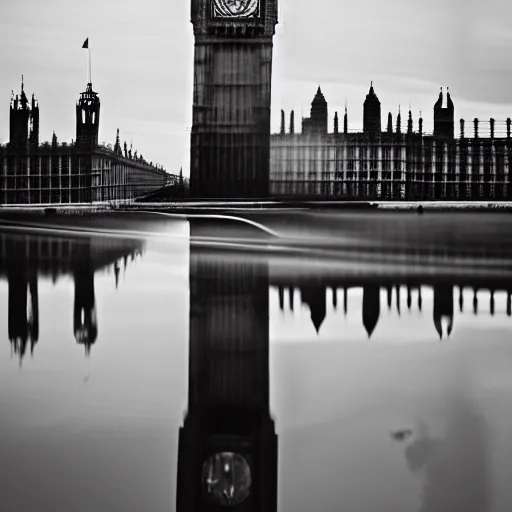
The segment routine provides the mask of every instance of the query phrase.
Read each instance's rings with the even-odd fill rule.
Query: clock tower
[[[273,37],[277,20],[277,0],[191,0],[191,19],[194,29],[195,44],[194,67],[193,116],[191,143],[190,193],[192,197],[209,199],[220,198],[265,198],[269,191],[270,119]]]
[[[267,263],[238,258],[230,260],[226,254],[204,254],[192,244],[194,238],[211,232],[211,227],[195,219],[190,226],[191,247],[190,252],[190,305],[188,409],[179,436],[178,471],[176,512],[212,512],[229,508],[242,512],[277,512],[277,473],[278,441],[269,407],[269,284]]]

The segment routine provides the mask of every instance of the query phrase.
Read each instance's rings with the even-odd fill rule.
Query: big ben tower
[[[194,29],[195,45],[194,68],[193,117],[191,139],[191,174],[190,189],[192,197],[209,199],[218,198],[263,198],[268,195],[269,177],[271,81],[273,40],[277,18],[277,0],[191,0],[191,19]]]

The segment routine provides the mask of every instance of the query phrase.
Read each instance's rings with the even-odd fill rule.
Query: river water
[[[0,224],[0,510],[139,511],[205,511],[229,504],[256,511],[443,511],[508,512],[512,506],[512,492],[509,482],[512,471],[512,316],[511,216],[504,214],[414,214],[262,212],[235,215],[251,222],[134,213],[95,219],[15,219]]]

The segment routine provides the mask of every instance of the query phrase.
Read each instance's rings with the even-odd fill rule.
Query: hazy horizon
[[[498,122],[512,116],[508,79],[512,72],[508,51],[512,38],[512,29],[507,24],[512,8],[506,0],[492,0],[484,6],[474,0],[444,2],[434,0],[428,4],[415,4],[401,0],[391,0],[385,4],[372,0],[359,5],[350,4],[333,6],[328,0],[317,0],[314,11],[306,0],[279,1],[279,23],[274,41],[272,108],[272,132],[279,131],[281,109],[285,109],[287,129],[290,109],[296,112],[296,128],[300,130],[300,118],[308,116],[311,101],[319,84],[329,104],[329,125],[331,130],[335,110],[342,116],[346,100],[348,105],[349,129],[361,129],[363,103],[371,81],[382,104],[382,124],[385,129],[389,110],[393,115],[393,125],[400,104],[404,126],[410,104],[416,130],[419,111],[423,113],[425,131],[432,130],[432,109],[441,87],[449,87],[455,104],[456,134],[459,118],[465,118],[468,124],[476,116],[485,122],[492,116]],[[86,4],[72,0],[52,0],[42,3],[31,0],[5,0],[0,22],[0,41],[5,49],[0,58],[0,143],[7,143],[9,135],[9,104],[12,90],[18,94],[23,73],[27,95],[34,92],[40,106],[40,141],[51,140],[54,130],[60,142],[75,139],[75,103],[87,80],[87,51],[80,48],[88,36],[92,55],[92,83],[101,100],[100,142],[114,143],[118,127],[122,138],[148,160],[162,164],[169,172],[178,173],[181,166],[185,175],[189,176],[189,143],[192,114],[193,60],[193,40],[189,1],[172,4],[161,0],[148,0],[143,3],[127,0],[122,7],[112,0],[91,0]]]

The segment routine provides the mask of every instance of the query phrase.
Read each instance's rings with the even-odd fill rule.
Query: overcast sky
[[[400,103],[404,122],[410,104],[416,124],[419,112],[423,112],[425,130],[432,130],[432,109],[441,86],[449,86],[455,105],[455,117],[504,120],[512,114],[512,89],[508,81],[512,74],[512,61],[508,55],[512,46],[512,5],[509,0],[432,0],[425,2],[398,0],[354,2],[329,0],[279,0],[280,22],[275,36],[272,105],[272,129],[279,130],[280,109],[296,109],[296,117],[307,116],[316,88],[321,85],[329,105],[330,127],[335,110],[342,112],[347,100],[349,113],[349,130],[362,128],[362,104],[372,79],[382,105],[383,126],[391,109],[394,119]],[[181,165],[188,176],[193,69],[193,36],[190,21],[190,1],[166,0],[44,0],[2,0],[0,11],[0,142],[8,141],[8,118],[11,89],[18,91],[22,72],[28,94],[34,92],[40,103],[41,140],[50,140],[54,130],[60,141],[69,141],[75,137],[74,103],[87,82],[87,51],[81,49],[83,41],[89,36],[92,58],[92,81],[102,101],[100,141],[113,144],[118,126],[122,137],[149,160],[162,163],[169,172],[178,172]]]

